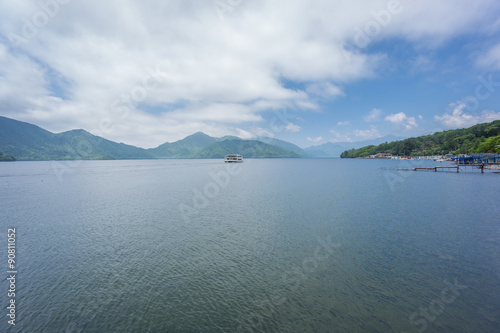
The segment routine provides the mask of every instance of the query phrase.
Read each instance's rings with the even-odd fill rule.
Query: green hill
[[[196,133],[176,142],[163,144],[155,148],[145,149],[111,141],[82,130],[73,130],[56,134],[31,124],[0,116],[0,160],[64,160],[127,159],[180,158],[221,158],[230,153],[238,153],[247,158],[300,157],[300,155],[284,148],[253,140],[234,139],[234,137],[226,137],[222,139],[213,138],[201,132]],[[277,141],[273,141],[282,145],[287,143]]]
[[[155,148],[149,149],[148,150],[151,154],[157,158],[185,158],[190,157],[197,152],[203,148],[217,141],[217,139],[209,136],[202,132],[198,132],[181,140],[171,143],[165,143]]]
[[[224,158],[225,155],[233,153],[241,154],[245,158],[300,158],[300,155],[292,151],[255,140],[229,139],[224,141],[213,143],[192,156],[195,158]]]
[[[4,117],[0,117],[0,151],[15,157],[18,160],[64,160],[87,159],[128,159],[153,158],[152,155],[143,149],[121,143],[110,141],[100,137],[95,136],[83,130],[73,130],[56,134],[45,130],[37,126]]]
[[[500,119],[489,123],[485,123],[476,125],[469,128],[450,130],[413,138],[381,144],[377,146],[373,145],[367,146],[357,149],[353,149],[345,151],[341,154],[341,158],[352,158],[365,157],[379,153],[389,153],[393,155],[406,156],[421,156],[444,155],[450,153],[455,155],[459,154],[478,153],[500,153]]]
[[[37,159],[36,157],[44,153],[46,146],[44,143],[52,141],[52,133],[32,124],[18,121],[4,117],[0,117],[0,149],[3,153],[8,154],[22,160]],[[40,152],[40,154],[33,153],[34,148]]]

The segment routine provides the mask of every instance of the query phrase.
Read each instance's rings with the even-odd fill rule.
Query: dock
[[[398,169],[396,170],[405,171],[417,171],[421,170],[428,171],[432,171],[437,172],[439,168],[440,169],[454,169],[458,174],[460,171],[460,167],[464,167],[468,166],[473,167],[477,167],[481,169],[481,173],[484,173],[484,169],[486,165],[487,164],[476,165],[472,164],[468,164],[466,165],[446,166],[425,167],[419,167],[402,169]]]
[[[444,171],[451,169],[459,173],[461,168],[470,167],[475,167],[480,170],[483,174],[485,169],[489,169],[489,166],[496,166],[500,167],[500,154],[472,154],[470,155],[463,155],[452,158],[452,159],[457,164],[454,166],[446,166],[424,167],[420,167],[401,169],[396,169],[403,171],[417,171],[421,170],[426,171],[432,171],[436,172],[440,169],[444,169]]]
[[[500,164],[500,154],[488,154],[484,153],[486,154],[478,154],[462,155],[455,157],[451,158],[459,165],[476,165],[478,166],[483,164],[487,165],[491,165]]]

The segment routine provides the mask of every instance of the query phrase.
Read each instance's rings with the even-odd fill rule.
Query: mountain
[[[229,139],[214,143],[202,149],[197,153],[192,156],[195,158],[223,158],[225,155],[237,152],[245,158],[300,158],[301,155],[289,150],[276,146],[264,143],[260,141],[254,140]]]
[[[44,145],[39,144],[42,142],[53,141],[53,135],[52,133],[34,125],[18,121],[4,117],[0,117],[0,149],[3,153],[12,155],[13,156],[17,156],[17,159],[29,159],[34,158],[35,160],[37,156],[33,155],[31,147],[33,147],[42,154],[46,151]]]
[[[373,145],[369,145],[361,148],[348,150],[342,153],[340,157],[347,158],[365,157],[381,153],[389,153],[393,155],[416,156],[421,156],[444,155],[450,153],[455,155],[459,154],[478,153],[500,153],[500,119],[492,122],[475,125],[470,128],[450,130],[413,138],[409,138],[404,140],[381,144],[377,146]]]
[[[217,139],[209,136],[201,132],[196,133],[176,142],[170,143],[165,143],[155,148],[149,149],[148,150],[151,154],[157,158],[186,158],[191,156],[197,152],[201,149],[217,141]]]
[[[143,149],[121,143],[110,141],[100,137],[95,136],[83,130],[73,130],[56,134],[52,133],[34,125],[4,117],[0,117],[0,151],[14,157],[18,160],[63,160],[86,159],[131,159],[152,158],[154,157]]]
[[[265,137],[260,137],[256,140],[272,145],[277,146],[282,148],[296,153],[297,154],[301,156],[305,156],[306,154],[307,153],[303,149],[296,145],[285,141],[273,138]]]
[[[0,160],[67,160],[84,159],[88,160],[101,159],[142,159],[165,158],[221,158],[230,153],[240,153],[246,158],[286,157],[301,157],[301,155],[277,145],[268,144],[255,140],[246,140],[229,136],[219,139],[211,137],[201,132],[198,132],[183,139],[172,143],[165,143],[155,148],[145,149],[107,140],[80,129],[55,134],[35,125],[0,116]],[[272,142],[283,146],[288,144],[284,141],[276,140]]]
[[[370,145],[377,145],[386,142],[390,142],[403,139],[392,135],[388,135],[383,137],[371,140],[360,141],[356,142],[350,142],[326,143],[321,145],[309,147],[305,149],[305,156],[310,157],[339,157],[344,150],[359,148]]]

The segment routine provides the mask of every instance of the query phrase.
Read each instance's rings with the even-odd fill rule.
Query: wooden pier
[[[484,163],[482,164],[458,164],[454,166],[446,166],[424,167],[419,167],[402,169],[398,169],[396,170],[407,171],[417,171],[421,170],[428,171],[432,171],[437,172],[439,168],[440,169],[455,169],[457,173],[459,173],[461,167],[476,167],[481,170],[481,173],[484,173],[485,166],[492,165],[500,165],[500,164],[496,163],[494,164],[492,163],[488,164]]]

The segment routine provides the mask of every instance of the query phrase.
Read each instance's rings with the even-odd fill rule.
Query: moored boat
[[[224,160],[226,164],[227,163],[241,163],[243,162],[243,158],[241,155],[237,154],[230,154],[226,155]]]

